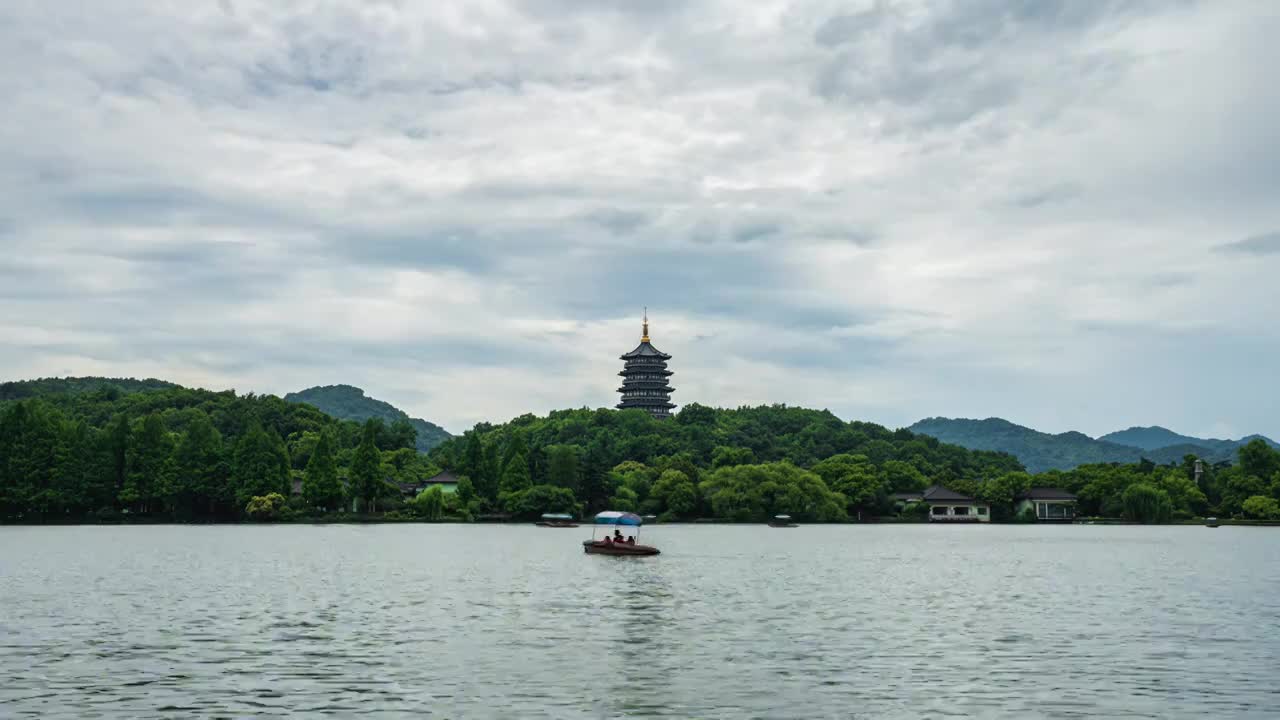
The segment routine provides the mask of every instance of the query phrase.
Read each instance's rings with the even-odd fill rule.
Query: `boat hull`
[[[591,554],[598,554],[620,556],[648,556],[661,554],[657,548],[650,546],[637,544],[633,545],[624,543],[605,543],[601,541],[585,540],[583,544],[584,552]]]

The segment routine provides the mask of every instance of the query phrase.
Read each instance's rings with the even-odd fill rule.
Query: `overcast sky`
[[[830,409],[842,417],[902,426],[926,416],[1002,417],[1047,431],[1079,430],[1094,435],[1140,423],[1211,436],[1280,435],[1280,4],[1271,0],[1111,2],[1087,0],[972,0],[913,2],[598,0],[84,2],[7,1],[0,15],[0,379],[64,375],[153,376],[207,388],[282,394],[316,384],[349,383],[453,431],[527,412],[616,403],[618,356],[637,344],[643,305],[649,307],[654,345],[673,355],[675,401],[730,406],[776,402]]]

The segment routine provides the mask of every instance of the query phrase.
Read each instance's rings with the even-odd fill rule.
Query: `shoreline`
[[[380,516],[325,518],[306,518],[265,521],[239,520],[192,522],[169,520],[43,521],[0,521],[0,527],[68,527],[91,526],[265,526],[308,525],[370,525],[393,524],[514,526],[534,525],[536,520],[475,520],[449,519],[431,520],[416,518],[388,518]],[[1012,526],[1140,526],[1163,527],[1207,527],[1204,519],[1179,520],[1167,523],[1144,523],[1119,519],[1102,518],[1068,522],[1024,523],[1020,522],[954,523],[931,523],[926,520],[887,518],[881,520],[799,523],[800,527],[811,526],[880,526],[903,525]],[[752,526],[769,527],[765,521],[737,521],[699,518],[693,520],[653,523],[645,526]],[[1217,525],[1225,527],[1280,527],[1280,520],[1219,519]],[[592,522],[581,522],[579,527],[592,527]]]

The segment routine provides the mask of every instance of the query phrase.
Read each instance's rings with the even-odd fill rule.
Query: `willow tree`
[[[1130,520],[1146,524],[1165,523],[1170,520],[1172,513],[1172,504],[1168,494],[1163,490],[1147,483],[1137,483],[1130,486],[1123,492],[1122,499],[1125,517]]]

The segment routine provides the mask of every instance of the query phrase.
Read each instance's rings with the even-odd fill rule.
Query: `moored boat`
[[[540,527],[563,528],[577,528],[578,524],[572,515],[547,513],[542,515],[540,521],[534,524]]]
[[[655,547],[635,542],[644,519],[634,513],[614,511],[604,511],[595,516],[592,539],[582,542],[585,553],[621,556],[643,556],[656,555],[661,552]],[[604,539],[596,539],[596,528],[601,526],[607,528]],[[623,537],[621,529],[621,528],[635,528],[636,535]],[[613,535],[608,534],[608,527],[612,527]]]
[[[1220,523],[1216,517],[1208,517],[1205,521],[1205,527],[1215,528],[1219,527]]]
[[[786,528],[793,528],[798,527],[798,524],[791,522],[791,518],[789,515],[781,514],[776,516],[767,524],[771,527]]]

